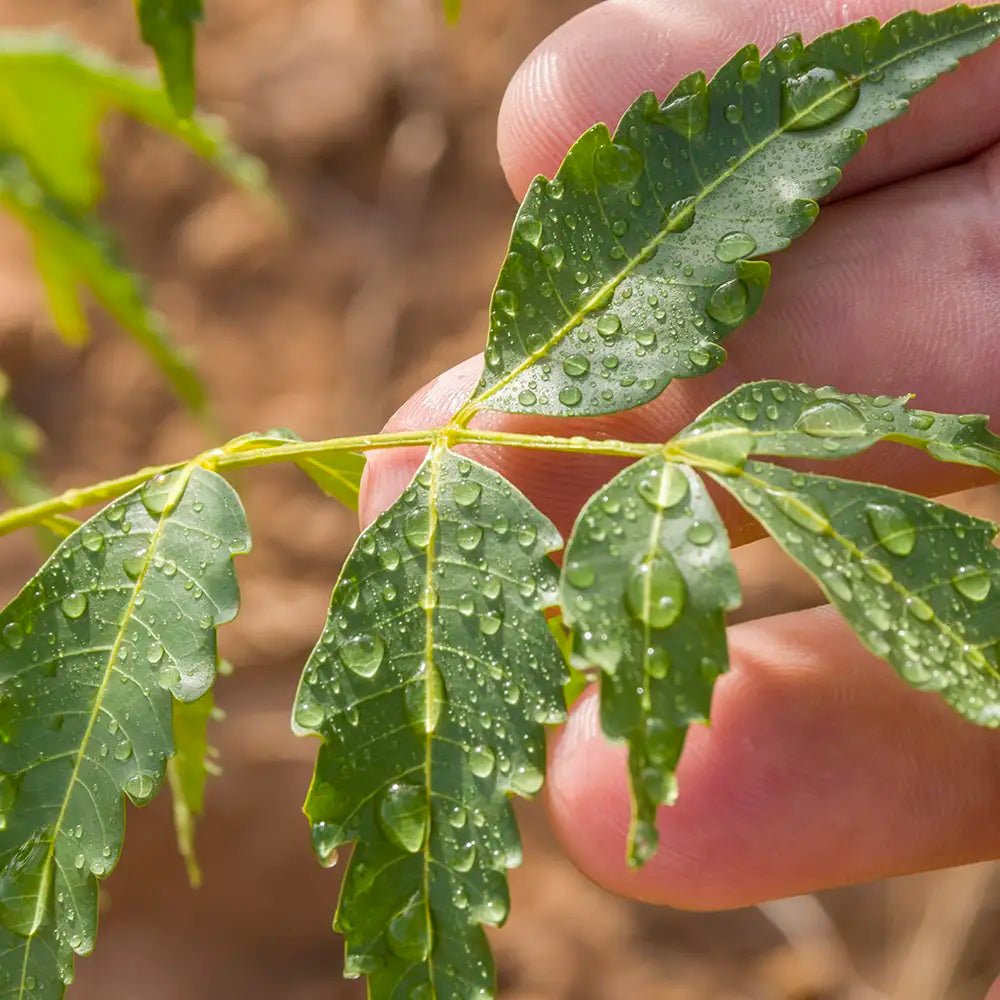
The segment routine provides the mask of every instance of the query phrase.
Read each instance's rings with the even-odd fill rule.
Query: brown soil
[[[191,346],[209,385],[225,433],[286,425],[309,437],[374,429],[425,379],[480,348],[486,305],[514,207],[494,154],[494,119],[507,78],[536,42],[584,4],[576,0],[472,0],[459,28],[445,31],[430,0],[211,0],[199,60],[204,105],[227,116],[239,140],[266,160],[290,215],[287,226],[174,146],[131,123],[109,122],[106,208],[181,341]],[[353,521],[291,470],[269,469],[241,479],[255,535],[255,552],[239,564],[245,602],[240,620],[224,632],[224,651],[238,670],[217,692],[230,718],[214,732],[227,772],[210,786],[209,811],[199,838],[207,886],[191,893],[174,850],[166,798],[144,811],[132,810],[125,860],[108,884],[100,943],[95,957],[78,962],[77,1000],[363,997],[362,986],[340,981],[341,946],[329,929],[340,874],[314,865],[301,809],[314,745],[291,736],[286,722],[298,672],[322,621],[332,582],[352,537]],[[900,962],[918,957],[945,983],[924,999],[981,1000],[995,967],[989,946],[1000,928],[1000,912],[977,902],[985,877],[981,870],[930,876],[794,900],[777,910],[691,915],[630,904],[596,889],[559,855],[538,806],[522,809],[527,864],[513,875],[514,916],[494,938],[505,1000],[822,1000],[893,996]],[[79,354],[60,345],[51,332],[21,235],[5,224],[0,235],[0,365],[12,375],[18,405],[42,426],[50,442],[42,463],[51,484],[61,489],[192,453],[206,444],[205,433],[177,406],[143,356],[101,317],[92,344]],[[128,61],[145,61],[126,0],[0,0],[0,25],[65,27]],[[37,567],[38,556],[28,535],[0,541],[0,597],[7,598]],[[978,919],[934,931],[964,906]],[[864,990],[859,974],[885,993]]]

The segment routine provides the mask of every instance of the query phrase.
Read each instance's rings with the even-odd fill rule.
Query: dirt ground
[[[211,0],[199,57],[203,104],[228,118],[239,141],[266,160],[289,214],[286,225],[170,143],[130,123],[109,121],[106,208],[179,339],[191,348],[211,389],[222,434],[285,425],[310,438],[374,429],[425,379],[480,348],[486,309],[514,206],[495,157],[494,121],[506,80],[538,40],[582,6],[581,0],[471,0],[460,27],[445,29],[431,0]],[[243,481],[256,549],[240,563],[244,611],[222,640],[237,673],[217,690],[229,719],[214,730],[226,773],[212,784],[199,844],[207,885],[192,893],[174,851],[167,799],[131,814],[124,862],[109,881],[97,954],[78,963],[77,1000],[360,999],[364,987],[340,980],[342,946],[329,930],[340,874],[315,866],[301,809],[314,746],[289,733],[288,712],[300,668],[323,619],[331,585],[352,538],[353,521],[290,469],[246,473]],[[991,868],[982,867],[850,889],[727,914],[693,915],[624,903],[589,884],[557,851],[539,806],[522,808],[526,864],[512,876],[513,916],[494,937],[504,1000],[981,1000],[996,969],[1000,893]],[[66,488],[195,452],[209,442],[129,341],[98,317],[93,343],[79,354],[61,346],[50,331],[22,236],[0,221],[0,366],[12,376],[17,403],[49,437],[42,465],[53,487]],[[61,26],[125,59],[146,63],[126,0],[0,0],[0,26]],[[7,599],[38,565],[32,538],[0,540],[0,597]]]

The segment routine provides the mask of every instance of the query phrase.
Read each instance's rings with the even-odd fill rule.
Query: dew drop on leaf
[[[2,633],[2,637],[6,645],[12,649],[18,649],[22,646],[24,638],[24,632],[22,626],[15,622],[10,622],[4,626]]]
[[[769,491],[769,496],[777,508],[796,524],[815,534],[821,534],[829,532],[831,528],[830,522],[817,501],[779,490]]]
[[[757,248],[757,242],[753,236],[741,231],[734,231],[720,238],[715,247],[715,255],[720,261],[729,263],[746,258],[753,254]]]
[[[790,131],[811,130],[831,123],[846,115],[857,103],[860,93],[857,83],[841,72],[827,67],[815,67],[784,81],[781,105],[781,118],[783,126]]]
[[[962,596],[977,603],[984,601],[990,593],[992,582],[988,573],[983,567],[969,566],[960,569],[952,581],[954,587]]]
[[[567,376],[577,378],[586,375],[590,369],[590,362],[583,354],[572,354],[563,360],[562,365],[563,371]]]
[[[586,561],[574,560],[567,564],[566,571],[566,580],[574,587],[578,589],[588,589],[593,585],[596,579],[596,572],[592,564]]]
[[[471,523],[460,525],[455,536],[460,548],[466,551],[473,551],[480,543],[483,536],[483,530],[479,525]]]
[[[103,533],[91,526],[87,526],[81,531],[82,546],[88,551],[94,553],[100,552],[104,547],[105,541]]]
[[[689,541],[694,544],[701,546],[709,544],[713,539],[715,535],[715,531],[712,525],[707,522],[694,522],[688,529],[686,534]]]
[[[49,830],[43,830],[35,834],[17,849],[7,862],[0,874],[0,923],[9,930],[24,937],[34,934],[46,918],[52,894],[48,889],[51,880],[53,859],[50,849]]]
[[[559,400],[564,406],[573,407],[579,405],[582,399],[582,391],[576,386],[568,386],[559,391]]]
[[[712,294],[705,309],[711,317],[724,325],[733,327],[739,325],[746,317],[749,310],[750,299],[747,285],[740,278],[734,278],[720,285]]]
[[[796,429],[811,436],[821,438],[849,438],[864,435],[866,431],[866,423],[861,413],[848,403],[837,400],[826,400],[806,409],[797,420],[795,425]]]
[[[663,553],[650,559],[642,560],[630,572],[626,586],[626,606],[633,617],[655,628],[666,628],[675,622],[683,609],[686,596],[686,583],[670,556]]]
[[[916,545],[916,531],[912,522],[903,510],[892,504],[871,503],[866,506],[866,513],[873,533],[877,541],[885,550],[893,555],[903,557],[911,554]]]
[[[689,489],[688,479],[676,465],[670,464],[660,468],[654,468],[640,480],[637,490],[643,500],[656,510],[665,510],[676,505],[687,496]]]
[[[409,512],[404,521],[404,535],[409,544],[418,549],[425,549],[429,542],[431,530],[431,521],[429,512],[425,510],[417,510]]]
[[[62,599],[60,606],[63,613],[67,618],[75,620],[81,618],[86,611],[89,603],[87,595],[81,592],[72,592]]]
[[[419,894],[414,894],[406,906],[391,918],[388,925],[388,939],[391,950],[399,957],[410,962],[422,962],[426,960],[431,950],[431,938],[427,912]]]
[[[394,783],[382,796],[378,806],[378,823],[388,838],[409,853],[416,853],[423,845],[428,824],[426,790],[413,785]]]
[[[465,507],[471,506],[479,500],[482,490],[481,485],[474,481],[468,480],[459,483],[453,488],[452,496],[455,502],[459,505]]]
[[[143,805],[150,801],[155,791],[153,776],[145,772],[138,772],[129,777],[124,784],[124,790],[136,805]]]
[[[354,673],[361,677],[368,678],[374,676],[382,662],[385,651],[385,644],[382,638],[376,634],[355,636],[347,640],[340,648],[339,655],[345,666]]]
[[[482,745],[471,748],[468,754],[468,760],[469,768],[476,777],[486,778],[493,772],[495,764],[495,756],[492,750],[487,746]]]

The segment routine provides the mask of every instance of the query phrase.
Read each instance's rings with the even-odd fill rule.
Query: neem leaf
[[[920,497],[879,486],[801,473],[755,461],[730,475],[712,474],[817,581],[868,649],[886,660],[914,687],[938,692],[964,716],[981,725],[1000,728],[1000,552],[992,545],[998,526]]]
[[[196,410],[205,406],[204,386],[182,353],[172,342],[161,315],[148,305],[140,280],[123,265],[111,236],[90,213],[78,212],[46,193],[21,157],[0,154],[0,206],[12,213],[29,231],[54,317],[68,342],[77,343],[86,338],[87,327],[81,293],[86,288],[152,358],[179,397]]]
[[[167,763],[167,775],[171,790],[174,821],[178,850],[185,863],[190,884],[198,888],[202,882],[202,876],[194,845],[195,826],[204,809],[204,794],[208,776],[219,769],[209,759],[211,752],[207,736],[208,724],[215,711],[213,690],[208,691],[194,702],[173,701],[173,735],[175,754]]]
[[[655,454],[630,466],[590,499],[581,512],[567,546],[561,581],[562,606],[567,623],[574,629],[575,653],[583,662],[601,667],[601,719],[606,736],[627,741],[634,813],[629,839],[629,861],[639,865],[656,850],[656,805],[673,803],[676,793],[675,772],[689,723],[707,720],[714,681],[728,666],[724,613],[739,605],[740,595],[725,528],[700,478],[692,471]]]
[[[913,95],[966,56],[1000,38],[1000,6],[958,6],[933,14],[906,13],[882,26],[870,18],[832,32],[805,46],[793,35],[761,61],[756,47],[743,48],[708,84],[699,72],[683,80],[661,104],[647,92],[626,112],[612,138],[605,125],[597,125],[577,140],[552,182],[539,177],[532,184],[515,221],[510,247],[493,296],[484,372],[467,408],[556,415],[602,414],[634,406],[656,397],[673,377],[697,376],[720,365],[726,355],[718,343],[756,311],[768,282],[768,265],[746,259],[783,249],[810,226],[818,211],[816,201],[838,184],[842,168],[863,145],[866,131],[900,115]]]
[[[216,628],[235,617],[239,598],[231,557],[250,547],[244,516],[237,496],[220,476],[189,465],[119,498],[66,539],[28,585],[0,614],[0,912],[0,996],[36,1000],[62,997],[63,984],[72,980],[72,955],[92,950],[97,925],[98,881],[118,863],[124,828],[124,795],[138,805],[150,800],[162,783],[166,761],[173,751],[172,699],[195,700],[211,686],[216,666]]]
[[[334,925],[347,936],[347,974],[368,974],[371,998],[493,997],[493,964],[481,924],[502,924],[509,908],[505,870],[519,862],[521,848],[507,793],[534,794],[542,785],[545,761],[544,723],[563,719],[564,662],[542,611],[556,600],[557,571],[547,555],[561,545],[557,531],[520,493],[493,471],[441,448],[434,448],[401,498],[361,535],[338,580],[324,632],[305,669],[293,715],[298,731],[318,733],[324,739],[306,806],[319,859],[332,864],[338,845],[356,842]]]
[[[195,45],[195,25],[203,20],[204,12],[201,0],[137,0],[137,12],[143,41],[154,49],[167,92],[177,114],[185,118],[191,117],[195,102],[194,61]]]
[[[108,111],[118,109],[173,136],[239,184],[258,190],[266,185],[266,174],[260,162],[239,150],[227,136],[221,120],[200,114],[187,121],[178,120],[156,79],[111,61],[97,52],[55,35],[24,32],[0,32],[0,150],[17,152],[26,159],[40,184],[60,202],[78,209],[90,209],[96,206],[101,190],[99,125]]]
[[[859,453],[880,441],[896,442],[924,449],[941,461],[985,467],[1000,474],[1000,438],[987,430],[987,416],[976,414],[950,415],[908,407],[910,397],[869,396],[843,393],[829,386],[820,388],[774,380],[742,385],[708,409],[670,444],[671,450],[682,456],[689,447],[703,458],[715,449],[721,454],[736,451],[748,454],[821,459],[835,459]]]

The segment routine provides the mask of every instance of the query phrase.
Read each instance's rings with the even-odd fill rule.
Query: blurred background
[[[104,215],[122,234],[131,262],[151,280],[153,301],[167,314],[177,338],[194,350],[224,434],[284,425],[311,439],[376,429],[426,379],[481,348],[487,305],[515,207],[494,152],[495,116],[509,75],[540,39],[587,3],[578,0],[471,0],[459,26],[448,29],[434,0],[211,0],[198,48],[202,106],[227,118],[238,141],[265,160],[288,211],[288,222],[230,186],[176,144],[132,122],[108,121]],[[216,691],[229,719],[212,730],[226,773],[212,784],[198,841],[207,883],[192,893],[174,848],[167,796],[131,815],[124,861],[108,883],[97,955],[79,962],[75,1000],[344,999],[364,997],[362,985],[340,981],[342,947],[329,930],[340,874],[315,865],[301,808],[315,745],[290,735],[287,717],[301,666],[321,626],[333,581],[356,531],[353,520],[291,469],[272,467],[241,480],[255,536],[255,551],[240,562],[244,612],[223,634],[223,651],[237,669]],[[562,857],[547,831],[541,807],[521,807],[526,864],[512,875],[513,911],[508,927],[493,936],[504,1000],[982,1000],[996,969],[1000,898],[992,867],[980,866],[806,897],[724,914],[692,915],[627,903],[592,886]],[[14,401],[49,438],[41,467],[57,490],[193,454],[210,443],[134,344],[97,315],[92,345],[76,353],[54,338],[24,234],[0,216],[0,365],[12,377]],[[130,63],[149,65],[126,0],[0,0],[0,27],[58,27]],[[0,599],[6,601],[37,567],[40,558],[30,533],[0,541]]]

